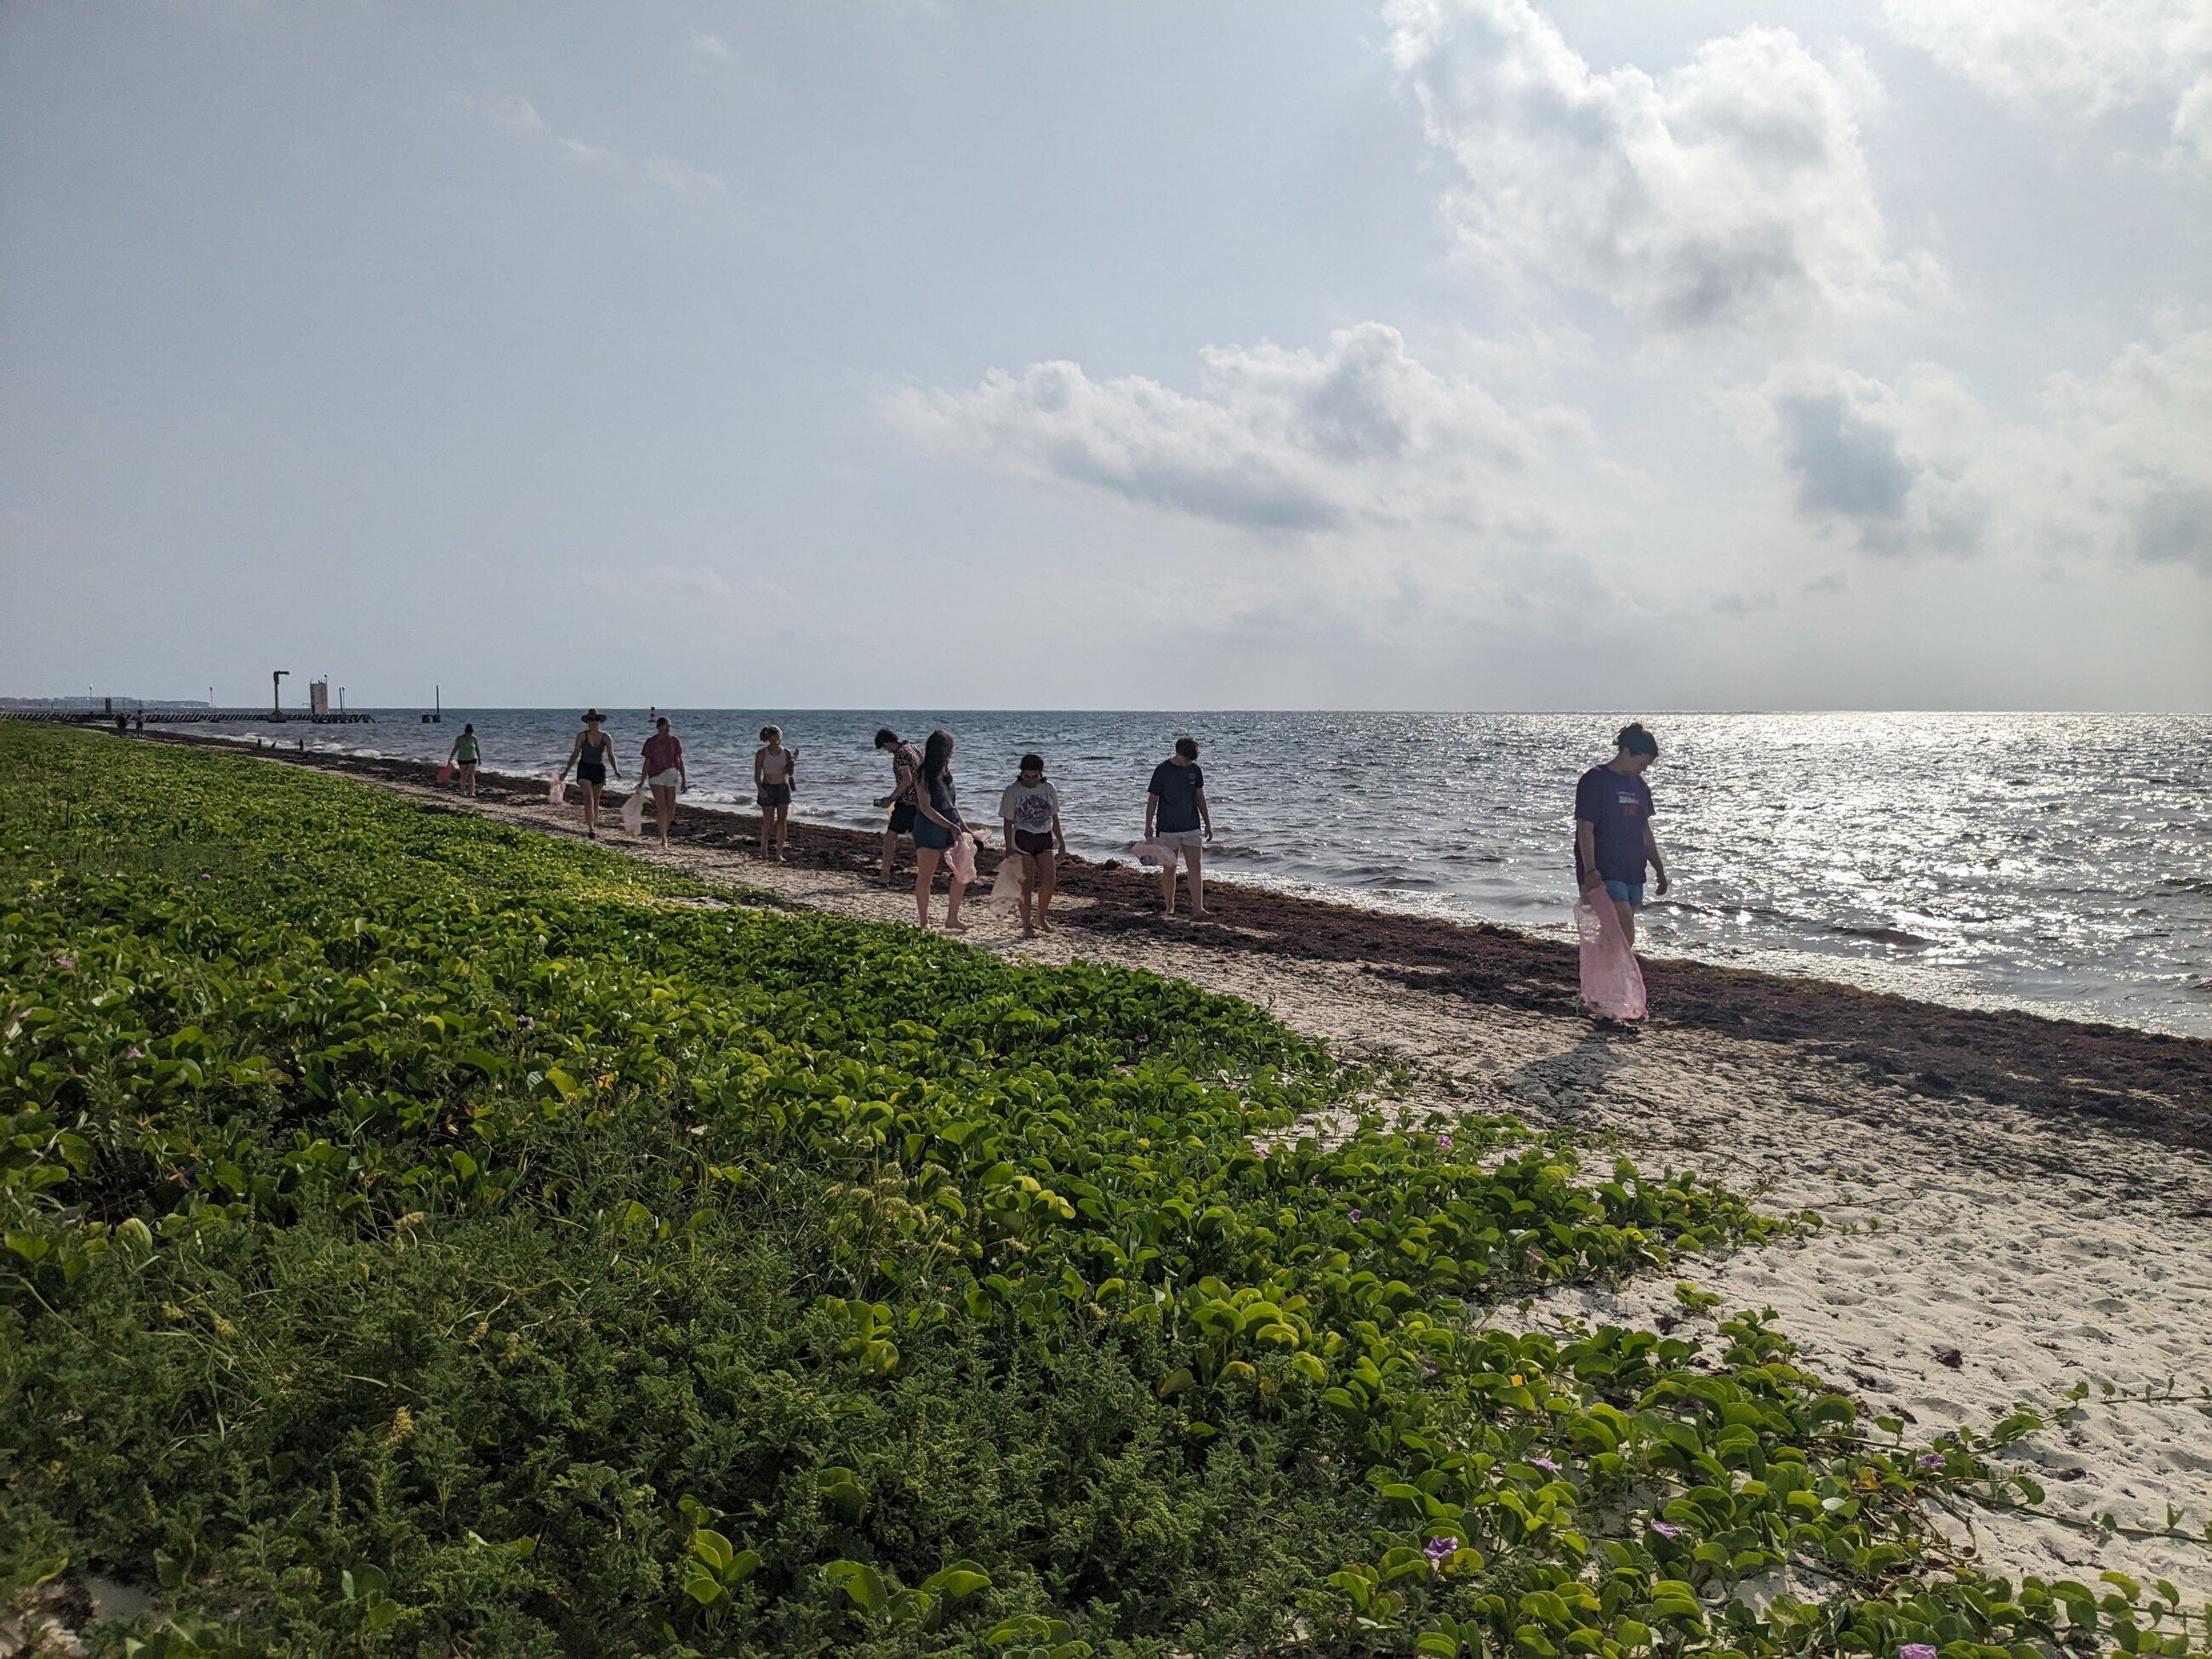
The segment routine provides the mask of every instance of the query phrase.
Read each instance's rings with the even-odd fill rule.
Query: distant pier
[[[373,724],[375,717],[365,712],[338,710],[313,714],[305,711],[273,711],[269,709],[169,708],[124,709],[21,708],[0,709],[0,719],[41,722],[112,726],[118,719],[152,726],[216,723],[326,726]]]

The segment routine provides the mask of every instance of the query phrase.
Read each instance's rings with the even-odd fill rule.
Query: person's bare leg
[[[917,875],[915,890],[920,926],[926,931],[930,927],[930,894],[939,856],[939,849],[921,846],[917,844]]]
[[[657,787],[653,790],[653,803],[660,846],[665,850],[669,846],[669,832],[674,808],[674,789]]]
[[[1632,949],[1636,940],[1636,914],[1634,909],[1626,902],[1615,902],[1614,907],[1627,944]]]
[[[595,837],[599,808],[599,787],[587,782],[581,786],[584,796],[584,815],[587,834]]]
[[[896,832],[887,830],[883,837],[882,847],[882,878],[884,885],[890,886],[895,884],[895,870],[898,836]]]
[[[1202,877],[1202,856],[1199,846],[1192,845],[1185,849],[1188,855],[1188,876],[1190,895],[1190,915],[1194,919],[1206,919],[1210,914],[1205,907]]]
[[[776,811],[776,857],[779,861],[786,861],[787,848],[788,805],[779,806]]]
[[[1018,875],[1018,908],[1024,937],[1031,939],[1036,934],[1034,909],[1036,863],[1035,855],[1024,853],[1010,853],[1007,856],[1018,858],[1021,861]]]
[[[1037,927],[1047,933],[1054,931],[1049,916],[1049,905],[1056,886],[1056,852],[1048,850],[1036,857],[1038,877],[1036,903]]]
[[[968,931],[967,925],[958,919],[964,893],[965,884],[957,875],[948,872],[949,899],[944,926],[946,932],[963,933]]]
[[[1171,856],[1163,860],[1161,879],[1163,914],[1169,915],[1174,915],[1177,865],[1176,860]]]

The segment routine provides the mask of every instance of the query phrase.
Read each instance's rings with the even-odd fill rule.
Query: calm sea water
[[[2212,716],[1803,714],[1647,716],[1663,748],[1649,777],[1675,888],[1646,911],[1643,939],[1649,951],[1820,976],[1963,1006],[2018,1006],[2212,1037]],[[1208,867],[1237,880],[1455,919],[1486,919],[1561,938],[1571,933],[1570,817],[1577,775],[1608,756],[1615,717],[1568,714],[952,713],[665,710],[684,738],[697,800],[748,803],[758,726],[774,718],[800,752],[796,816],[847,827],[876,828],[890,769],[869,744],[879,723],[917,740],[941,723],[958,738],[953,770],[970,816],[988,818],[1024,749],[1044,752],[1075,850],[1109,856],[1141,832],[1146,780],[1182,732],[1200,738],[1218,839]],[[576,711],[453,710],[438,726],[395,711],[372,726],[321,728],[314,741],[331,749],[439,760],[465,719],[475,721],[490,769],[545,775],[567,755]],[[609,721],[627,773],[650,726],[645,710],[615,710]]]

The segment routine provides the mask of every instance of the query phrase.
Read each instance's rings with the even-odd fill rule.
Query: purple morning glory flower
[[[1443,1150],[1449,1150],[1453,1145],[1452,1137],[1448,1133],[1438,1135],[1438,1147]]]
[[[516,1017],[516,1024],[518,1029],[526,1031],[534,1030],[535,1022],[534,1018],[526,1013]]]
[[[134,1045],[128,1048],[126,1051],[126,1058],[131,1060],[137,1060],[143,1057],[142,1049]]]
[[[1148,1035],[1140,1034],[1135,1040],[1139,1046],[1148,1043],[1149,1039]]]
[[[1918,1460],[1919,1464],[1923,1468],[1934,1469],[1942,1468],[1944,1462],[1943,1456],[1934,1453],[1922,1454]]]
[[[1364,1220],[1364,1210],[1354,1208],[1348,1212],[1348,1219],[1355,1224]]]
[[[1652,1531],[1662,1538],[1671,1540],[1677,1538],[1680,1535],[1680,1528],[1661,1521],[1654,1520],[1650,1524]]]
[[[1459,1548],[1459,1540],[1456,1536],[1449,1535],[1431,1540],[1425,1547],[1425,1553],[1433,1565],[1439,1565]]]
[[[1901,1645],[1898,1651],[1899,1659],[1937,1659],[1937,1650],[1934,1645],[1926,1644],[1906,1644]]]
[[[1556,1474],[1559,1472],[1560,1467],[1557,1462],[1546,1456],[1538,1456],[1529,1459],[1532,1465]]]
[[[76,965],[76,960],[72,955],[58,955],[56,958],[58,966],[65,970],[73,969]]]

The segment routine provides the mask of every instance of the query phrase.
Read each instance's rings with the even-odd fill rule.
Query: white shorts
[[[679,787],[682,775],[678,769],[669,769],[651,775],[645,780],[647,787],[676,789]]]
[[[1198,830],[1170,831],[1163,830],[1157,831],[1152,839],[1160,846],[1198,850],[1203,844],[1202,833]]]

